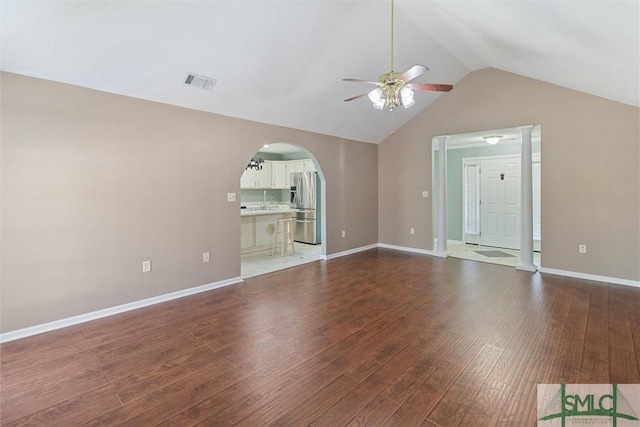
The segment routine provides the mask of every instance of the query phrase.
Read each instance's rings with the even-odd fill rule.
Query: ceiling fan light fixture
[[[374,81],[349,78],[342,80],[344,81],[368,83],[377,85],[378,87],[370,92],[350,97],[343,101],[352,101],[368,95],[375,109],[381,110],[387,107],[390,112],[397,106],[402,105],[406,108],[410,107],[415,103],[413,90],[428,91],[434,91],[449,92],[454,86],[447,84],[415,83],[409,83],[429,70],[429,68],[416,64],[403,73],[394,72],[394,0],[391,0],[391,71],[380,76],[378,81]]]
[[[377,88],[369,92],[368,96],[371,102],[375,104],[377,102],[382,99],[382,90],[379,88]]]
[[[373,107],[376,109],[381,110],[384,108],[385,104],[386,103],[384,98],[380,98],[380,99],[374,102],[373,103]]]
[[[486,136],[482,138],[490,145],[494,145],[498,143],[501,140],[502,136]]]
[[[405,108],[409,108],[410,107],[415,103],[414,98],[414,94],[412,90],[408,87],[404,86],[400,91],[402,104]]]

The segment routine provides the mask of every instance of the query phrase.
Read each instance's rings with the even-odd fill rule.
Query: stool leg
[[[291,246],[293,254],[295,254],[295,248],[293,236],[292,225],[292,221],[289,221],[289,233]]]
[[[286,222],[283,222],[282,238],[281,245],[281,256],[284,256],[285,252],[286,244],[286,232],[287,228],[286,226]]]
[[[276,221],[276,224],[274,236],[274,241],[272,249],[272,257],[273,255],[274,257],[277,244],[278,231],[279,225],[279,221]]]

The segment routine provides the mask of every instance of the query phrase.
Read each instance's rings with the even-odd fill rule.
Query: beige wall
[[[431,140],[434,136],[534,124],[542,124],[542,263],[544,267],[633,280],[640,280],[640,109],[492,69],[474,72],[378,146],[175,107],[7,73],[0,74],[2,89],[2,216],[1,331],[6,332],[238,276],[240,272],[240,224],[238,203],[226,203],[226,192],[239,192],[239,179],[246,162],[266,142],[288,142],[307,148],[319,162],[327,181],[327,254],[335,253],[379,242],[432,250],[431,199],[423,199],[420,192],[431,189]],[[152,259],[153,273],[141,274],[141,261]],[[210,250],[212,262],[203,265],[201,252]],[[577,244],[588,244],[588,254],[578,255]]]
[[[240,204],[226,202],[227,192],[240,193],[239,180],[248,159],[267,142],[290,142],[306,148],[316,157],[327,181],[327,254],[378,243],[377,190],[377,146],[165,105],[2,72],[2,246],[2,333],[176,291],[240,276]],[[143,260],[152,260],[153,272],[146,274],[140,273]],[[211,263],[202,264],[202,251],[211,251]],[[343,229],[347,231],[346,239],[340,236]]]
[[[542,188],[542,267],[631,280],[640,280],[640,114],[637,108],[493,69],[484,69],[470,74],[455,86],[453,91],[442,96],[379,146],[379,234],[381,243],[432,250],[432,200],[421,198],[421,190],[431,190],[431,139],[436,136],[512,127],[525,124],[540,124],[542,128],[541,156]],[[588,254],[578,254],[578,244],[587,244]],[[416,229],[416,235],[409,235],[410,226]]]

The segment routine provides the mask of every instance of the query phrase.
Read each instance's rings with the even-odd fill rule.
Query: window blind
[[[465,165],[465,210],[466,214],[465,223],[465,233],[470,234],[479,234],[479,172],[479,165]]]
[[[533,184],[532,193],[533,199],[532,203],[533,207],[533,240],[541,240],[541,184],[540,163],[538,162],[532,164],[532,179]]]

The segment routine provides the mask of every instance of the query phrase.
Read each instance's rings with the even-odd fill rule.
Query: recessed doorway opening
[[[522,133],[520,127],[506,129],[493,130],[446,136],[446,161],[444,165],[446,196],[443,203],[446,228],[446,255],[453,257],[516,267],[520,268],[521,228],[521,166]],[[533,223],[533,263],[540,266],[542,229],[541,218],[541,159],[540,154],[541,126],[534,126],[531,131],[532,216],[528,216]],[[443,214],[440,204],[441,173],[440,146],[439,138],[435,138],[433,145],[433,182],[434,208],[433,212],[434,248],[438,247],[437,242],[440,229],[439,216]],[[489,144],[487,136],[499,136],[498,143]]]
[[[319,164],[315,158],[308,150],[293,144],[280,142],[266,145],[251,158],[242,174],[240,199],[241,203],[241,277],[246,278],[326,258],[325,242],[326,240],[325,179]]]

